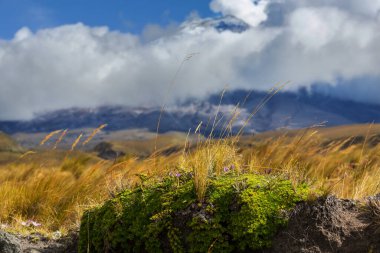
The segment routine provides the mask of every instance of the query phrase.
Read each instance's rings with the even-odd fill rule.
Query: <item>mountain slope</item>
[[[0,131],[0,152],[19,152],[21,151],[21,147],[9,136],[5,134]]]
[[[333,98],[319,94],[282,92],[277,94],[264,105],[246,125],[244,131],[248,133],[260,132],[282,128],[296,129],[306,127],[323,122],[328,126],[344,125],[362,123],[380,122],[380,105],[367,104]],[[249,116],[268,94],[264,92],[239,90],[224,93],[221,104],[219,106],[220,95],[214,94],[203,100],[192,100],[173,106],[168,106],[162,114],[159,132],[177,131],[188,132],[191,128],[193,132],[202,121],[200,129],[202,133],[209,134],[212,130],[212,126],[215,121],[213,133],[217,135],[223,132],[227,123],[235,112],[235,106],[239,103],[238,115],[231,126],[231,133],[237,133],[245,123]],[[109,124],[106,130],[111,131],[129,129],[145,129],[155,132],[160,114],[160,107],[140,107],[136,108],[120,106],[104,106],[91,109],[75,108],[56,111],[43,114],[30,121],[0,121],[0,130],[10,134],[21,132],[47,132],[59,129],[93,128],[105,123]]]

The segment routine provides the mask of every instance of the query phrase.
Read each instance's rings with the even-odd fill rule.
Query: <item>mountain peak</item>
[[[214,18],[196,19],[187,22],[183,25],[183,29],[189,30],[192,31],[202,29],[212,28],[218,31],[219,32],[223,32],[228,31],[236,33],[241,33],[249,29],[250,27],[251,26],[242,20],[232,15],[226,15],[228,16],[223,16]]]

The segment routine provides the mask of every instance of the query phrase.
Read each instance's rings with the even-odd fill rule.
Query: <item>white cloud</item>
[[[161,38],[161,37],[170,36],[178,32],[179,27],[177,23],[171,22],[173,23],[168,24],[167,26],[163,27],[157,24],[149,24],[145,26],[142,32],[142,36],[143,40],[147,42],[155,40]]]
[[[22,28],[18,31],[16,33],[14,37],[14,41],[17,42],[18,42],[31,37],[32,35],[32,33],[29,28],[25,27]]]
[[[357,46],[360,48],[366,48],[373,40],[376,33],[376,29],[375,23],[368,22],[358,19],[354,19],[347,13],[336,8],[328,7],[315,8],[309,7],[296,9],[290,16],[289,23],[292,33],[291,37],[295,43],[299,43],[306,47],[316,50],[335,41],[342,42],[351,43],[352,46]]]
[[[234,1],[228,0],[214,0],[210,3],[210,7],[212,11],[221,13],[224,15],[232,15],[237,17],[254,27],[258,25],[267,19],[267,15],[265,12],[268,2],[267,0],[258,0],[260,1],[245,0]]]
[[[252,28],[243,33],[233,33],[228,31],[221,33],[210,27],[193,27],[194,20],[184,22],[181,26],[161,28],[157,26],[147,26],[144,37],[112,31],[105,27],[91,27],[81,24],[68,25],[32,32],[26,28],[20,29],[11,41],[0,40],[0,119],[10,119],[31,118],[35,112],[73,107],[89,107],[107,104],[121,104],[134,106],[149,105],[161,105],[166,97],[169,103],[192,96],[201,97],[213,92],[217,92],[227,84],[232,88],[267,89],[279,82],[291,81],[290,90],[320,82],[329,84],[328,92],[344,98],[379,103],[380,84],[375,83],[380,79],[380,23],[377,17],[380,1],[364,0],[360,1],[322,0],[309,1],[295,0],[262,1],[256,6],[251,1],[235,0],[237,8],[222,0],[216,0],[212,2],[212,10],[228,14],[233,14],[252,24]],[[261,24],[270,16],[270,6],[275,3],[279,5],[284,16],[282,25],[274,27]],[[173,87],[168,91],[171,80],[186,54],[200,52],[184,65]],[[368,84],[363,77],[372,77]],[[347,81],[346,85],[338,80]],[[350,80],[365,80],[360,82]]]

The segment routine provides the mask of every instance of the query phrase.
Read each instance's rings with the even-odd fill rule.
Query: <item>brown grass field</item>
[[[21,149],[13,140],[4,134],[0,134],[0,195],[2,199],[0,210],[0,224],[3,229],[24,233],[39,232],[49,235],[58,230],[64,233],[72,229],[77,229],[81,215],[85,209],[92,207],[101,203],[123,189],[138,185],[143,175],[148,178],[159,178],[174,173],[193,172],[198,198],[201,200],[207,185],[207,177],[221,174],[225,168],[233,169],[239,172],[270,174],[288,177],[294,184],[307,183],[313,188],[314,195],[333,194],[343,198],[361,199],[380,192],[380,125],[353,125],[329,128],[314,127],[298,130],[282,130],[249,136],[240,136],[214,140],[193,133],[190,138],[185,134],[174,133],[159,136],[157,140],[157,150],[154,149],[156,142],[155,136],[142,140],[109,141],[115,149],[125,152],[127,156],[111,161],[101,159],[93,152],[44,149],[40,148],[32,152]],[[24,222],[30,220],[37,222],[41,226],[25,226]]]

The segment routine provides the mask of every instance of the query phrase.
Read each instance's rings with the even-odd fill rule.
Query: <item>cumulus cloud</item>
[[[341,9],[349,12],[353,14],[357,14],[362,15],[369,17],[373,17],[378,15],[380,7],[380,0],[363,0],[359,1],[355,0],[317,0],[313,1],[305,0],[272,0],[271,3],[272,4],[280,3],[278,4],[286,5],[288,10],[291,11],[292,9],[306,7],[333,7]]]
[[[250,25],[255,27],[267,19],[267,15],[265,11],[267,6],[269,2],[266,0],[257,1],[247,0],[231,1],[229,0],[213,0],[210,4],[210,8],[215,12],[220,12],[225,15],[232,15],[238,17]]]
[[[174,35],[178,30],[179,26],[177,23],[173,22],[167,25],[168,26],[163,27],[157,24],[149,24],[145,26],[142,32],[142,39],[146,42],[148,42],[153,41],[162,37]]]
[[[267,89],[279,82],[292,81],[287,88],[291,89],[323,83],[318,90],[340,97],[368,102],[379,103],[378,95],[380,91],[380,22],[379,18],[380,0],[313,0],[277,0],[265,1],[237,0],[233,1],[213,0],[210,7],[213,11],[227,15],[233,15],[251,25],[250,29],[242,33],[234,33],[230,31],[219,32],[210,25],[210,20],[193,17],[179,25],[174,24],[167,27],[148,25],[141,36],[111,31],[106,27],[90,27],[80,23],[41,30],[34,33],[25,27],[16,32],[13,40],[0,40],[0,119],[29,119],[37,112],[73,107],[91,107],[108,104],[119,104],[133,106],[160,106],[164,101],[169,103],[190,97],[201,97],[213,92],[217,92],[227,84],[230,88]],[[199,53],[184,64],[172,88],[170,82],[186,54]],[[281,16],[280,20],[272,21]]]

